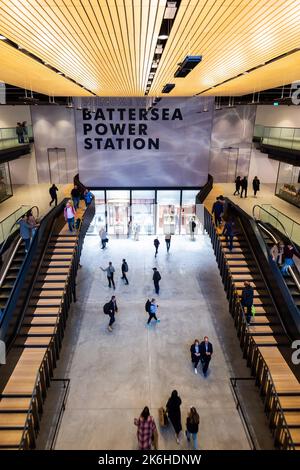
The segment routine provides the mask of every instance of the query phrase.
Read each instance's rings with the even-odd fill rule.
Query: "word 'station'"
[[[182,114],[180,109],[176,108],[172,111],[168,108],[152,108],[148,110],[144,108],[97,108],[94,114],[85,107],[82,111],[84,142],[84,150],[91,150],[95,148],[98,150],[128,150],[132,149],[141,150],[145,148],[152,150],[159,150],[160,146],[159,138],[148,137],[148,125],[146,122],[152,121],[183,120]],[[97,135],[101,137],[89,137]]]

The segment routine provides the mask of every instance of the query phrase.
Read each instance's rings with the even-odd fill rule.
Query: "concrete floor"
[[[132,420],[140,414],[143,406],[148,405],[158,424],[158,407],[164,406],[172,390],[177,389],[182,399],[182,422],[184,426],[189,406],[196,406],[200,416],[199,444],[201,449],[250,449],[244,427],[234,401],[229,380],[231,376],[250,377],[240,349],[210,242],[208,236],[198,236],[194,243],[186,237],[173,237],[170,254],[166,254],[163,238],[157,259],[154,258],[153,237],[143,237],[140,241],[111,239],[106,251],[100,250],[98,236],[86,236],[81,260],[82,268],[78,275],[78,302],[72,306],[62,350],[55,377],[67,377],[71,379],[70,391],[55,447],[57,449],[137,449],[136,430]],[[197,336],[201,339],[207,334],[215,347],[209,375],[205,380],[200,371],[195,376],[190,360],[189,346]],[[258,448],[272,448],[272,442],[257,390],[251,385],[246,402],[254,412],[252,421],[257,429],[255,440]],[[56,385],[49,390],[37,448],[49,448],[53,433],[60,393]],[[111,259],[116,269],[116,294],[119,308],[113,333],[107,331],[107,318],[101,308],[113,293],[107,286],[105,274],[98,267],[106,266]],[[146,329],[145,324],[147,316],[144,310],[145,300],[153,295],[152,269],[156,265],[162,274],[161,293],[158,299],[161,323]],[[173,429],[159,429],[159,449],[188,449],[186,439],[178,446],[175,441]],[[128,260],[130,286],[125,286],[120,278],[120,266],[123,256]]]

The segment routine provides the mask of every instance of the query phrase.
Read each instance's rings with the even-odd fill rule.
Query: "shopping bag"
[[[251,308],[251,313],[253,317],[255,316],[256,312],[255,306],[253,304]]]

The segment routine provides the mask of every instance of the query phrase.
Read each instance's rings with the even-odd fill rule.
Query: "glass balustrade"
[[[20,145],[25,144],[33,140],[33,136],[32,125],[29,125],[23,128],[23,133],[20,129],[17,134],[17,127],[9,128],[0,128],[0,150],[2,150]]]
[[[275,127],[271,127],[259,125],[255,125],[254,130],[254,138],[259,139],[262,144],[285,148],[287,149],[300,150],[300,129],[298,128]]]
[[[300,246],[300,224],[295,221],[284,214],[271,205],[267,204],[262,204],[261,207],[266,210],[260,210],[258,206],[257,209],[259,212],[259,219],[263,222],[268,223],[280,231],[283,232],[282,224],[285,229],[287,234],[292,241]]]
[[[19,229],[18,225],[13,226],[17,220],[31,208],[31,206],[27,205],[23,205],[20,207],[15,211],[7,217],[1,221],[0,222],[0,244],[3,243],[10,234]]]

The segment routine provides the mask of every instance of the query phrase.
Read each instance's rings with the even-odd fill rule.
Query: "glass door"
[[[108,233],[113,235],[120,236],[127,236],[128,228],[128,223],[130,219],[130,191],[124,190],[107,190],[107,205],[108,227]]]
[[[154,219],[155,215],[155,190],[132,190],[132,227],[136,227],[138,225],[140,229],[138,233],[146,235],[151,235],[155,233],[155,223]]]
[[[181,220],[181,229],[180,234],[191,234],[191,222],[195,219],[196,213],[196,205],[195,201],[198,190],[182,190],[182,197]],[[198,226],[197,224],[196,229],[197,231]]]
[[[49,166],[50,182],[56,184],[67,184],[68,182],[67,171],[66,148],[48,148],[48,160]]]
[[[172,191],[168,190],[158,190],[157,193],[158,216],[157,233],[160,234],[179,234],[180,228],[180,190],[176,190]]]

